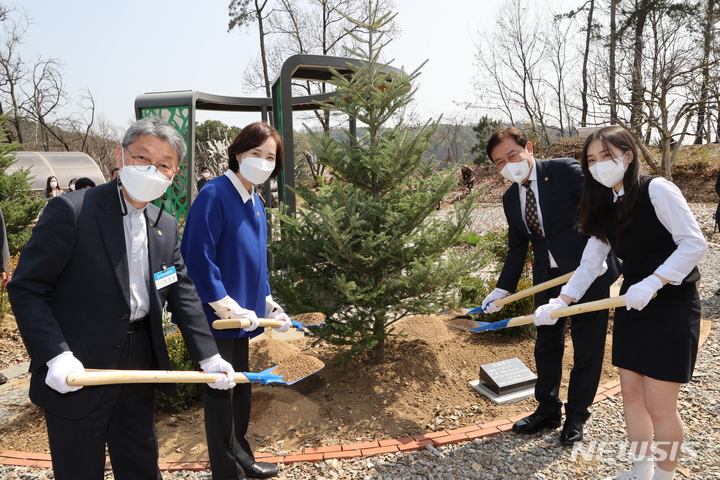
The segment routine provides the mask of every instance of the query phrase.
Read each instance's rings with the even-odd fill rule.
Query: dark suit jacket
[[[130,315],[129,273],[122,214],[116,180],[106,184],[56,197],[49,201],[22,254],[8,290],[16,320],[31,357],[31,381],[30,396],[33,402],[54,414],[68,418],[82,418],[90,412],[99,400],[106,387],[85,387],[76,392],[61,394],[45,385],[47,370],[46,362],[64,351],[70,350],[88,368],[117,369],[118,360],[127,332]],[[146,209],[150,274],[161,271],[163,265],[177,267],[178,281],[158,291],[150,278],[150,333],[154,357],[152,368],[167,370],[171,368],[162,328],[162,311],[166,300],[173,311],[175,320],[182,332],[190,355],[196,362],[218,353],[193,283],[188,277],[179,248],[177,222],[164,212],[157,227],[152,227],[159,209],[150,203]],[[172,394],[174,386],[165,385],[164,389]]]
[[[524,213],[520,210],[519,187],[518,183],[513,183],[503,195],[503,205],[508,224],[508,242],[509,248],[505,263],[496,287],[515,292],[527,256],[528,246],[532,244],[534,253],[533,274],[534,285],[549,280],[548,251],[552,254],[562,275],[575,270],[579,265],[588,237],[580,234],[575,227],[576,214],[583,185],[583,173],[580,165],[575,159],[563,158],[564,159],[541,160],[535,159],[537,174],[539,201],[545,238],[543,239],[528,232],[523,220]],[[618,261],[612,254],[608,259],[608,271],[593,284],[586,294],[593,295],[596,289],[609,287],[618,277]],[[536,295],[536,304],[544,304],[548,301],[547,291]]]

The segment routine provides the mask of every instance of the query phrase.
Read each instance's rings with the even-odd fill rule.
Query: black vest
[[[624,294],[628,287],[642,280],[653,273],[677,248],[671,234],[662,224],[658,218],[650,199],[649,186],[655,176],[646,176],[642,178],[643,185],[636,201],[634,218],[628,228],[618,236],[616,206],[614,220],[608,229],[608,240],[614,252],[622,262],[621,271],[624,277],[623,285],[620,293]],[[658,292],[658,298],[675,299],[683,299],[692,298],[695,294],[695,284],[701,277],[696,265],[678,286],[667,284]]]

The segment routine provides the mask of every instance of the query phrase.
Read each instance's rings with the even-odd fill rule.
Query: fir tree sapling
[[[353,75],[343,76],[335,72],[332,81],[337,93],[333,105],[323,105],[334,114],[341,113],[356,120],[364,134],[356,140],[347,130],[341,139],[308,131],[318,161],[333,177],[315,190],[301,185],[296,190],[300,206],[295,216],[281,215],[281,240],[270,245],[276,261],[288,267],[272,273],[273,292],[294,312],[317,311],[327,314],[326,324],[312,333],[343,349],[351,357],[371,352],[374,363],[384,362],[386,338],[392,334],[392,324],[409,314],[435,312],[457,302],[459,281],[483,265],[479,247],[456,255],[452,249],[468,224],[475,197],[455,205],[450,215],[437,214],[436,206],[457,184],[457,167],[441,172],[433,172],[433,162],[423,157],[438,123],[431,121],[413,129],[404,123],[401,113],[413,98],[415,90],[412,86],[419,76],[419,69],[409,74],[381,63],[382,29],[393,18],[375,7],[364,21],[358,22],[367,36],[355,38],[366,50],[350,52],[361,61],[350,66]]]

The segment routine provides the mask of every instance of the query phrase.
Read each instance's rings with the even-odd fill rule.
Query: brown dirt
[[[282,341],[265,334],[252,344],[250,371],[258,371],[283,362],[291,362],[295,355],[312,355],[326,364],[322,370],[290,386],[253,386],[253,408],[248,438],[256,452],[284,453],[303,448],[397,438],[491,421],[533,411],[536,405],[534,398],[507,405],[496,405],[469,387],[468,382],[478,379],[480,365],[517,357],[534,371],[533,349],[534,339],[529,336],[508,336],[490,332],[472,333],[447,326],[448,322],[460,320],[450,315],[418,315],[399,321],[395,332],[401,335],[390,340],[386,347],[387,362],[380,365],[361,363],[341,368],[331,348],[326,345],[312,347],[307,339]],[[161,458],[168,461],[207,459],[202,406],[197,405],[178,414],[158,414],[157,424]],[[45,425],[40,410],[32,406],[23,416],[0,429],[0,449],[48,453]],[[26,360],[20,339],[12,332],[15,321],[4,320],[0,329],[0,346],[8,334],[15,339],[12,357],[20,361]],[[609,349],[605,360],[601,384],[616,378],[616,371],[609,363]],[[572,345],[567,341],[566,358],[572,359]],[[564,375],[566,381],[570,370],[565,362]]]
[[[329,346],[310,347],[306,340],[281,341],[267,337],[253,344],[253,371],[259,371],[298,354],[311,354],[326,363],[323,369],[291,386],[253,386],[253,407],[249,438],[256,452],[266,451],[276,453],[297,450],[304,447],[352,443],[413,435],[490,421],[532,411],[536,405],[533,398],[512,404],[497,406],[470,388],[468,382],[478,379],[480,365],[518,356],[529,368],[534,369],[532,354],[534,340],[528,336],[513,337],[492,333],[475,334],[446,326],[452,320],[462,327],[467,323],[450,315],[409,317],[397,325],[398,332],[405,335],[387,343],[387,363],[380,365],[359,364],[341,369]],[[169,461],[207,459],[202,407],[198,405],[178,414],[159,414],[157,420],[161,458]],[[32,406],[17,420],[0,428],[0,449],[48,453],[45,425],[40,410]],[[674,179],[690,202],[717,203],[714,185],[718,160],[713,156],[712,169],[700,175],[680,174]],[[0,319],[0,370],[29,360],[11,314]],[[476,174],[476,187],[484,187],[484,201],[496,203],[508,185],[488,168],[481,167]],[[615,370],[609,363],[609,336],[601,384],[618,378]],[[568,340],[565,356],[564,378],[567,383],[572,346]],[[0,310],[10,308],[0,303]],[[564,386],[560,396],[567,395]]]

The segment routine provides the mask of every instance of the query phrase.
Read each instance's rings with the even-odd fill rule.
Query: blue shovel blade
[[[477,314],[484,313],[485,310],[484,309],[482,306],[478,306],[468,311],[468,314]]]
[[[497,322],[485,323],[478,327],[472,329],[473,332],[490,331],[494,331],[503,328],[507,327],[508,322],[512,319],[506,319]],[[481,323],[483,322],[478,322]]]
[[[258,373],[247,372],[243,372],[250,382],[265,384],[273,383],[288,384],[282,381],[283,377],[279,375],[275,375],[270,372],[276,368],[275,366]]]
[[[291,322],[294,328],[299,329],[317,327],[321,326],[324,322],[323,322],[316,324],[310,325],[306,325],[300,322],[292,320]]]

